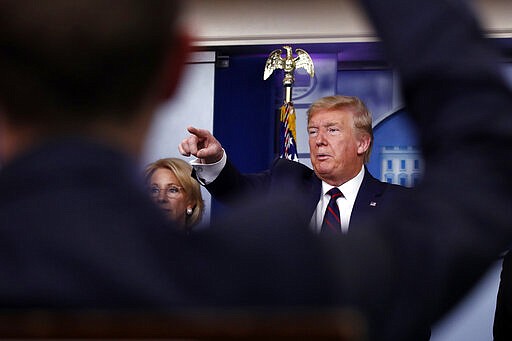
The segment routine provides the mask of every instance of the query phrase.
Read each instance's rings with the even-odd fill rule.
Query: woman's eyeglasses
[[[150,195],[154,198],[156,198],[160,197],[160,193],[163,192],[166,196],[168,198],[173,198],[179,196],[183,189],[182,187],[172,185],[172,186],[167,187],[162,189],[157,186],[150,186],[149,191]]]

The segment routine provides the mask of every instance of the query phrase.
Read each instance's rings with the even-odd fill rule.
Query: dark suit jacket
[[[289,192],[294,194],[293,200],[301,203],[309,215],[306,220],[308,224],[320,200],[322,187],[321,181],[311,168],[299,163],[285,159],[276,159],[269,170],[256,174],[241,174],[228,159],[227,164],[217,178],[205,187],[213,196],[221,202],[233,205],[239,204],[247,196],[261,195],[265,196],[269,193],[284,193]],[[364,176],[351,213],[350,228],[357,226],[364,226],[364,221],[378,212],[383,211],[395,200],[410,194],[408,188],[379,181],[373,177],[365,166]]]

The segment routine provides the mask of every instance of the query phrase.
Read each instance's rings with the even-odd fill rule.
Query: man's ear
[[[190,53],[191,47],[191,37],[183,31],[180,31],[175,38],[175,43],[167,48],[166,55],[163,61],[161,80],[161,100],[165,101],[169,99],[174,95],[176,90],[182,79],[182,77],[185,67],[185,63]]]
[[[358,139],[358,148],[357,153],[360,155],[364,154],[368,149],[370,147],[371,139],[370,135],[365,133],[366,134],[360,134],[359,138]]]

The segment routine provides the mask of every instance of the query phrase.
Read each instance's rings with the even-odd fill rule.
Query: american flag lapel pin
[[[373,201],[371,201],[370,204],[370,206],[375,207],[377,206],[377,203]]]

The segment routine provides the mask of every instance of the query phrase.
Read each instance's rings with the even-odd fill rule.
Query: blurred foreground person
[[[428,170],[412,204],[396,219],[391,210],[368,222],[368,226],[344,237],[324,239],[312,233],[305,222],[303,205],[293,193],[283,193],[283,197],[248,204],[206,231],[188,236],[174,232],[147,194],[133,161],[137,156],[156,108],[175,93],[189,42],[179,24],[177,3],[165,0],[57,0],[44,2],[0,0],[0,151],[2,162],[0,181],[0,305],[5,309],[177,311],[181,308],[222,308],[285,310],[343,307],[352,309],[365,323],[368,340],[409,340],[441,316],[463,296],[512,239],[510,188],[504,185],[512,170],[512,97],[497,68],[496,60],[464,3],[453,1],[368,0],[364,2],[395,66],[401,72],[407,109],[419,125]]]
[[[187,231],[191,231],[192,227],[200,222],[204,211],[204,203],[201,192],[199,183],[191,176],[192,168],[188,163],[183,160],[176,158],[160,159],[148,165],[145,169],[146,182],[150,196],[164,213],[178,228]]]

